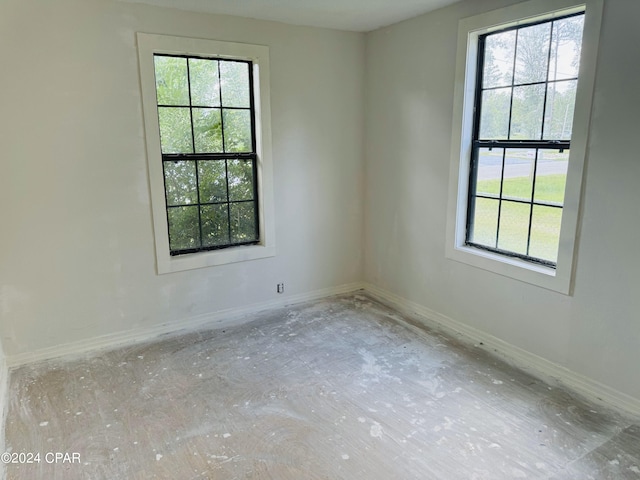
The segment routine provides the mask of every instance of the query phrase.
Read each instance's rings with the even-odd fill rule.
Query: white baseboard
[[[266,310],[361,290],[403,313],[417,315],[426,326],[454,335],[461,335],[463,340],[498,355],[510,363],[547,382],[558,383],[597,402],[640,416],[640,400],[630,396],[497,338],[374,285],[362,282],[357,282],[290,296],[283,296],[271,301],[196,316],[151,327],[138,328],[6,357],[6,365],[3,370],[0,358],[0,414],[4,413],[8,377],[7,370],[29,363],[63,357],[67,357],[152,340],[162,335],[208,328],[223,328],[241,324],[252,314]]]
[[[342,285],[295,295],[283,295],[274,300],[205,314],[177,320],[150,327],[143,327],[73,342],[29,352],[12,355],[7,357],[7,364],[10,369],[30,363],[58,358],[75,356],[92,352],[103,349],[108,349],[152,340],[162,335],[196,330],[204,328],[226,328],[248,321],[247,316],[254,313],[274,308],[286,306],[364,289],[364,284],[359,282]]]
[[[363,289],[375,298],[402,313],[409,314],[416,314],[421,321],[427,326],[450,334],[463,336],[462,340],[497,355],[513,365],[547,382],[560,384],[568,389],[580,394],[591,400],[626,412],[636,416],[640,416],[640,399],[635,398],[543,358],[439,313],[419,304],[415,303],[374,285],[366,283]]]

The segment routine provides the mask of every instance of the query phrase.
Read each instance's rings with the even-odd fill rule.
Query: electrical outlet
[[[277,284],[277,293],[282,294],[284,291],[284,283],[281,283]]]

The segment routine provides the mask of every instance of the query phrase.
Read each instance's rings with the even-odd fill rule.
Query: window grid
[[[536,200],[539,159],[541,151],[557,151],[561,153],[570,149],[570,140],[554,139],[544,140],[547,116],[547,108],[549,89],[559,84],[577,81],[578,77],[549,79],[551,65],[552,47],[557,22],[565,19],[582,15],[578,13],[540,22],[512,27],[480,36],[478,40],[478,51],[472,145],[467,212],[466,245],[555,268],[557,262],[535,257],[530,255],[534,206],[557,208],[562,211],[563,203]],[[546,57],[546,70],[544,80],[529,82],[515,82],[517,62],[519,34],[522,29],[546,23],[550,24]],[[519,140],[511,139],[513,122],[514,88],[544,85],[540,130],[539,138]],[[506,84],[501,84],[487,87],[483,87],[486,39],[490,36],[514,30],[516,32],[510,71],[510,81]],[[508,150],[530,149],[535,151],[532,167],[533,171],[529,200],[513,198],[504,195],[505,171]],[[481,137],[482,100],[484,92],[509,88],[509,106],[507,134],[505,139],[487,139]],[[499,247],[503,204],[506,203],[528,205],[529,209],[527,223],[526,249],[524,254]],[[479,157],[481,147],[491,151],[495,148],[502,148],[501,168],[499,182],[499,193],[495,195],[477,192]],[[474,242],[474,220],[477,198],[497,200],[498,204],[497,221],[494,240],[492,245]]]
[[[257,244],[260,240],[258,203],[257,166],[254,91],[252,69],[253,62],[249,61],[222,58],[187,55],[154,54],[154,57],[185,58],[186,67],[188,96],[189,105],[157,103],[158,110],[162,108],[189,108],[189,116],[191,143],[191,153],[162,153],[162,157],[165,186],[165,200],[169,240],[171,246],[172,239],[170,210],[186,207],[197,209],[198,234],[197,245],[193,248],[169,248],[171,256],[221,249],[236,246]],[[192,91],[190,58],[217,62],[217,89],[219,100],[219,106],[203,105],[194,105]],[[225,106],[223,100],[220,62],[233,62],[246,64],[249,72],[248,78],[249,107]],[[166,163],[187,161],[194,162],[196,203],[170,203],[167,185]],[[196,153],[196,141],[193,112],[196,108],[220,111],[220,131],[222,142],[222,152]],[[228,152],[225,136],[224,110],[245,111],[250,112],[250,131],[251,143],[250,152]],[[202,201],[199,163],[203,161],[224,161],[225,200],[210,202]],[[205,245],[203,227],[202,206],[226,205],[227,243],[215,245]],[[231,160],[251,161],[252,199],[231,200],[229,185],[229,167],[227,163]],[[254,237],[245,241],[234,240],[232,229],[232,205],[253,204]]]
[[[243,242],[232,241],[233,236],[231,229],[231,205],[242,204],[256,204],[257,194],[257,167],[254,156],[250,154],[237,154],[235,155],[225,154],[225,158],[219,158],[219,156],[205,155],[164,154],[163,157],[163,164],[180,161],[189,161],[195,164],[197,203],[172,203],[170,206],[168,198],[166,199],[167,219],[169,225],[170,210],[185,207],[197,208],[198,214],[200,237],[200,247],[172,251],[170,255],[178,255],[225,248],[232,246],[236,246],[256,244],[259,240],[241,241]],[[225,196],[226,200],[209,202],[203,201],[200,197],[199,163],[203,161],[215,161],[224,162],[225,166]],[[203,241],[204,235],[202,229],[201,206],[225,205],[227,212],[227,237],[229,240],[229,244],[203,246]],[[252,198],[241,200],[230,200],[229,189],[229,184],[228,161],[233,159],[251,160],[253,184]],[[259,231],[258,216],[257,208],[255,208],[255,215],[256,237]]]

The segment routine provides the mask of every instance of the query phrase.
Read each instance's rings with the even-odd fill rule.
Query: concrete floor
[[[254,321],[238,327],[173,336],[154,343],[124,348],[83,358],[24,366],[12,372],[6,434],[7,447],[14,452],[40,452],[41,463],[8,466],[8,479],[363,479],[368,480],[423,479],[640,479],[640,422],[536,380],[477,349],[466,347],[439,334],[404,323],[399,314],[360,294],[342,296],[256,315]],[[46,452],[79,454],[80,463],[46,463]]]

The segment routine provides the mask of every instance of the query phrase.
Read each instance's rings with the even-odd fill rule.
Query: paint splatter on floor
[[[6,434],[7,447],[14,452],[79,452],[81,463],[45,463],[7,466],[8,479],[264,479],[418,479],[449,480],[525,478],[555,480],[640,479],[640,428],[635,420],[592,404],[508,366],[477,348],[467,347],[425,328],[363,295],[345,295],[261,314],[239,327],[197,332],[81,358],[29,365],[12,372]]]

